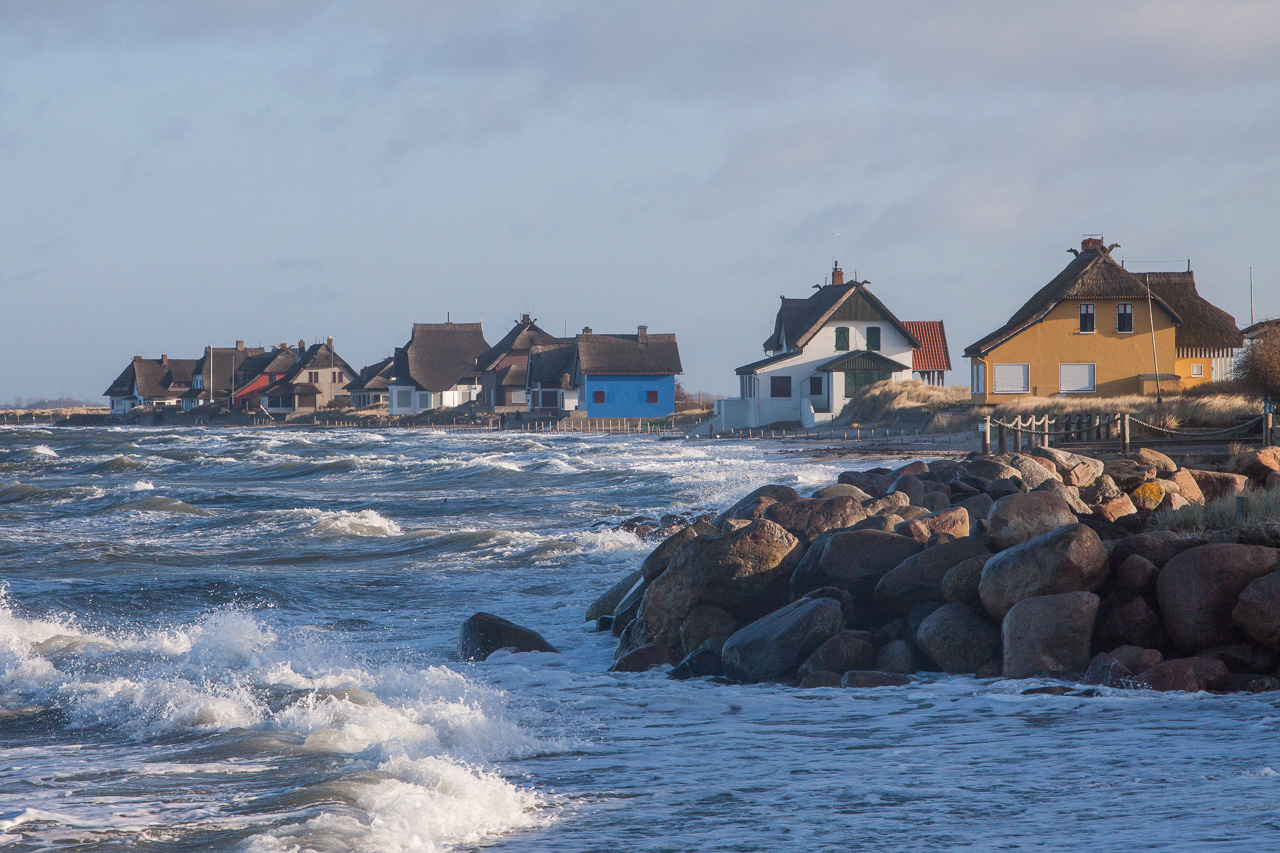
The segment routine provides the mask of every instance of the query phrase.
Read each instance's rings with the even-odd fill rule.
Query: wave
[[[204,517],[210,517],[215,514],[208,510],[189,504],[181,500],[160,495],[147,495],[137,500],[123,505],[118,508],[124,511],[138,511],[188,515]]]
[[[311,535],[342,538],[349,537],[385,537],[400,536],[403,532],[399,524],[380,515],[377,511],[369,509],[356,512],[344,511],[329,511],[314,509],[307,509],[300,511],[307,517],[315,520],[306,532]]]

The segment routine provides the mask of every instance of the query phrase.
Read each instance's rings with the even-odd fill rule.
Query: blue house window
[[[593,403],[598,404],[603,404],[605,401],[605,392],[601,390],[597,390],[593,392]]]
[[[659,401],[659,393],[655,390],[650,390],[646,392],[646,402],[650,404],[657,404]]]

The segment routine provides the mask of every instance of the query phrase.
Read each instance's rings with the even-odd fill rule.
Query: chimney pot
[[[637,334],[638,342],[641,344],[647,344],[647,325],[639,325]]]
[[[837,262],[833,262],[833,266],[831,274],[831,285],[842,285],[844,282],[843,272]]]

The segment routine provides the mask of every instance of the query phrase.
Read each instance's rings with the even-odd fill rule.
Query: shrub
[[[1259,395],[1268,394],[1275,398],[1280,398],[1280,329],[1269,328],[1247,346],[1238,364],[1238,373],[1242,384],[1251,392]]]
[[[1158,512],[1152,517],[1151,529],[1187,532],[1200,532],[1216,530],[1244,524],[1268,521],[1280,521],[1280,490],[1268,490],[1248,489],[1241,495],[1243,502],[1238,506],[1237,496],[1226,497],[1200,505],[1194,504],[1175,511]]]

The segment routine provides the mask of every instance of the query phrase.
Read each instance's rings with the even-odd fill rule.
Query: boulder
[[[1280,490],[1280,472],[1273,472],[1267,475],[1262,487],[1269,491],[1275,491]]]
[[[1080,499],[1079,491],[1076,487],[1068,486],[1059,480],[1051,479],[1045,481],[1033,491],[1053,494],[1061,498],[1071,511],[1077,515],[1091,513],[1092,509]]]
[[[1178,470],[1177,464],[1173,462],[1171,458],[1160,452],[1150,448],[1140,448],[1129,454],[1129,459],[1141,465],[1153,467],[1160,476],[1167,476]]]
[[[923,670],[924,666],[919,654],[911,644],[901,638],[889,641],[877,650],[874,667],[878,671],[897,673],[915,673]]]
[[[1122,490],[1132,490],[1143,483],[1153,479],[1156,475],[1156,468],[1140,464],[1128,459],[1114,459],[1106,462],[1104,466],[1104,471]]]
[[[1201,656],[1221,661],[1232,673],[1269,674],[1275,673],[1280,660],[1275,651],[1264,647],[1253,645],[1235,645],[1218,647],[1202,651]]]
[[[855,671],[846,672],[842,678],[840,686],[846,688],[874,688],[904,686],[914,683],[914,679],[902,674],[880,671]]]
[[[1131,672],[1135,674],[1140,674],[1164,661],[1163,653],[1155,649],[1132,646],[1122,646],[1112,650],[1110,654]]]
[[[1194,477],[1185,469],[1179,469],[1168,476],[1179,488],[1178,492],[1184,499],[1196,504],[1204,504],[1204,495]]]
[[[721,527],[724,521],[731,518],[746,518],[751,521],[761,516],[752,514],[759,498],[766,498],[773,502],[794,500],[800,496],[797,491],[789,486],[770,484],[758,488],[742,498],[714,520],[712,524],[717,527]]]
[[[947,603],[957,603],[980,604],[981,599],[979,590],[982,571],[991,554],[982,554],[962,561],[947,571],[942,580],[941,591],[943,601]]]
[[[1162,567],[1175,556],[1191,548],[1208,544],[1208,540],[1202,537],[1188,536],[1169,531],[1155,531],[1128,536],[1116,543],[1111,554],[1111,567],[1118,570],[1129,557],[1135,554],[1140,555],[1158,567]]]
[[[1080,680],[1080,684],[1103,686],[1114,688],[1132,688],[1138,686],[1134,678],[1134,674],[1114,657],[1104,652],[1094,657]]]
[[[992,498],[984,492],[952,503],[954,507],[963,507],[969,514],[971,519],[985,519],[994,503]]]
[[[756,520],[747,526],[719,537],[698,537],[677,548],[666,571],[649,586],[644,604],[644,618],[654,637],[672,647],[680,646],[679,631],[685,620],[698,604],[710,604],[719,607],[744,624],[787,600],[787,582],[799,561],[802,550],[798,540],[779,525],[769,520]]]
[[[842,631],[829,639],[803,661],[797,671],[797,678],[803,679],[813,672],[826,671],[842,674],[852,669],[868,669],[873,665],[875,657],[875,648],[868,639],[865,631]]]
[[[662,642],[647,644],[631,651],[615,661],[608,671],[613,672],[642,672],[662,666],[667,666],[673,664],[671,649]]]
[[[1159,574],[1156,587],[1160,608],[1168,635],[1180,650],[1194,653],[1208,648],[1241,643],[1246,635],[1232,622],[1232,612],[1245,589],[1254,581],[1280,569],[1280,551],[1262,546],[1221,543],[1192,548],[1170,559]]]
[[[1032,491],[1049,481],[1061,482],[1061,476],[1053,465],[1045,466],[1039,458],[1020,454],[1012,456],[1009,464],[1018,471],[1024,484]]]
[[[856,486],[849,484],[835,484],[819,489],[811,496],[816,499],[823,499],[837,497],[850,497],[861,503],[872,499],[871,495]]]
[[[1002,498],[1013,495],[1024,493],[1028,491],[1025,485],[1018,476],[1014,478],[1001,478],[990,482],[985,489],[987,494],[997,501]]]
[[[930,473],[930,464],[920,460],[913,460],[898,468],[893,470],[890,475],[892,477],[911,476],[920,477]]]
[[[900,517],[905,521],[923,517],[930,514],[926,508],[918,506],[909,505],[895,508],[891,510],[883,510],[882,513],[887,514],[895,514]]]
[[[1078,487],[1087,486],[1103,474],[1104,463],[1099,460],[1049,447],[1035,447],[1030,450],[1030,455],[1048,459],[1053,462],[1066,484]]]
[[[1152,667],[1141,674],[1140,681],[1151,689],[1164,692],[1175,691],[1192,692],[1222,690],[1228,689],[1230,685],[1230,674],[1225,665],[1216,660],[1199,657],[1169,660]]]
[[[960,603],[951,603],[934,610],[919,626],[916,636],[917,647],[947,673],[975,673],[989,662],[1000,659],[1000,628],[990,621],[973,606]]]
[[[894,512],[909,505],[909,500],[905,493],[899,492],[893,492],[887,495],[864,502],[863,506],[868,516],[880,514],[887,512]]]
[[[1280,548],[1280,522],[1259,522],[1257,523],[1247,524],[1238,529],[1235,539],[1239,544],[1258,545],[1274,548]]]
[[[1192,504],[1179,494],[1174,492],[1166,491],[1163,499],[1157,510],[1163,512],[1175,512],[1191,505]]]
[[[1009,610],[1002,623],[1003,673],[1006,678],[1022,678],[1043,673],[1077,673],[1086,669],[1091,659],[1090,646],[1099,600],[1093,593],[1080,591],[1031,598],[1018,602]]]
[[[611,616],[621,600],[635,585],[642,577],[641,570],[636,570],[615,583],[611,588],[593,602],[586,612],[584,621],[594,621],[604,616]]]
[[[736,619],[720,607],[709,604],[699,604],[692,609],[679,628],[679,645],[673,649],[673,654],[687,654],[703,646],[705,642],[714,638],[728,639],[740,626]]]
[[[766,508],[764,517],[779,524],[806,546],[818,535],[829,530],[845,528],[864,518],[866,514],[860,502],[846,496],[823,499],[798,498],[788,502],[778,502]]]
[[[930,513],[902,522],[895,528],[895,532],[925,542],[937,533],[944,533],[956,538],[968,538],[970,531],[970,519],[967,511],[963,506],[938,512]]]
[[[1251,581],[1241,592],[1231,613],[1233,623],[1256,641],[1270,648],[1280,650],[1280,571],[1275,571]]]
[[[924,494],[922,502],[922,506],[932,514],[936,514],[942,512],[951,508],[949,495],[940,491],[929,491]]]
[[[991,555],[982,540],[967,536],[926,550],[910,557],[883,575],[875,587],[872,598],[874,606],[886,614],[905,615],[916,605],[927,602],[943,600],[942,580],[952,568],[964,561],[977,557],[984,559]]]
[[[991,457],[977,457],[963,463],[968,472],[972,475],[988,481],[1003,479],[1021,478],[1021,474],[1018,469],[1001,461],[997,458]]]
[[[1137,510],[1131,498],[1125,493],[1097,505],[1094,509],[1095,513],[1107,521],[1113,523],[1124,517],[1136,514]]]
[[[642,564],[641,571],[646,581],[651,581],[666,570],[669,562],[677,547],[699,536],[717,536],[721,534],[720,528],[712,525],[704,520],[699,519],[692,524],[676,532],[662,542],[646,558]]]
[[[838,484],[846,484],[855,486],[874,497],[884,495],[888,485],[894,478],[868,472],[852,471],[842,472],[838,477]]]
[[[1134,553],[1127,557],[1120,566],[1116,574],[1116,583],[1118,588],[1141,594],[1153,592],[1159,569],[1153,562],[1140,554]]]
[[[614,636],[619,636],[637,616],[648,588],[648,584],[642,577],[624,595],[620,600],[611,615],[611,631]]]
[[[1244,692],[1255,693],[1275,691],[1280,690],[1280,679],[1272,676],[1233,673],[1230,677],[1229,692]]]
[[[622,632],[614,652],[614,661],[618,660],[630,652],[636,649],[654,642],[655,638],[642,617],[632,620]]]
[[[1108,475],[1102,475],[1090,485],[1078,489],[1081,499],[1090,506],[1094,506],[1125,494]]]
[[[1131,491],[1130,498],[1133,504],[1138,510],[1152,512],[1160,508],[1166,496],[1164,489],[1154,481],[1148,481],[1138,486]]]
[[[802,598],[832,598],[840,603],[847,627],[868,621],[866,612],[848,591],[835,587],[825,587],[805,593]]]
[[[556,649],[537,632],[517,625],[510,621],[492,614],[479,612],[466,619],[460,628],[459,643],[459,653],[462,660],[483,660],[499,649],[511,649],[518,652],[536,652],[559,653]]]
[[[1230,473],[1187,469],[1189,474],[1203,494],[1205,501],[1211,501],[1234,496],[1243,492],[1249,486],[1249,479],[1243,475]]]
[[[725,674],[732,679],[745,682],[756,682],[789,677],[821,645],[845,628],[839,602],[828,598],[797,600],[749,624],[733,634],[725,643],[721,655]]]
[[[716,677],[724,675],[719,652],[711,648],[698,648],[683,659],[672,669],[669,675],[672,679],[683,680],[701,677]]]
[[[1083,524],[1072,524],[1043,534],[991,557],[983,568],[979,588],[981,600],[988,613],[1000,620],[1017,603],[1025,599],[1053,594],[1095,590],[1102,584],[1108,569],[1108,556],[1105,547],[1096,533]]]
[[[924,487],[922,483],[916,476],[908,475],[901,475],[891,482],[888,488],[888,493],[901,492],[907,495],[910,505],[921,506],[924,494]]]
[[[1237,454],[1229,462],[1227,467],[1230,472],[1244,476],[1259,486],[1264,486],[1268,475],[1280,471],[1280,448],[1272,446]]]
[[[810,689],[828,687],[840,687],[842,684],[842,675],[837,673],[826,671],[816,671],[808,674],[801,680],[798,686],[803,689]]]
[[[848,530],[874,530],[891,533],[905,520],[901,517],[895,514],[872,515],[852,525]]]
[[[819,561],[814,565],[806,562],[807,571],[802,574],[798,568],[791,581],[792,597],[797,597],[811,590],[826,586],[834,586],[851,591],[856,599],[869,597],[875,586],[884,574],[923,549],[923,544],[907,536],[873,530],[858,530],[837,533],[829,541]]]
[[[1076,523],[1076,518],[1066,503],[1056,495],[1046,492],[1016,494],[1001,498],[994,503],[987,515],[987,537],[996,549],[1008,548],[1055,529]]]
[[[1148,599],[1138,593],[1126,590],[1115,590],[1103,600],[1097,621],[1094,642],[1095,647],[1107,651],[1123,646],[1158,647],[1166,645],[1166,639],[1159,616]]]

